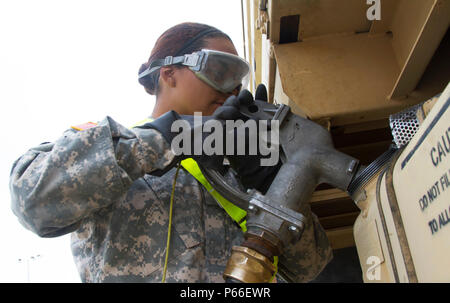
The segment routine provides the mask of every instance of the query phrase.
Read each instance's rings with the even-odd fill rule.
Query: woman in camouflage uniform
[[[164,264],[169,215],[170,198],[175,169],[171,169],[160,178],[150,174],[157,170],[163,170],[175,159],[169,144],[155,129],[127,128],[107,117],[95,126],[81,131],[69,128],[55,143],[44,143],[28,151],[15,162],[11,172],[10,185],[13,212],[24,226],[42,237],[55,237],[72,232],[71,247],[82,282],[160,282]],[[239,245],[244,239],[240,229],[196,179],[185,170],[180,170],[175,188],[171,240],[166,281],[171,282],[224,282],[222,275],[233,245]],[[161,68],[156,78],[139,80],[147,92],[158,97],[151,117],[156,118],[171,110],[183,115],[192,115],[195,111],[210,115],[223,104],[229,95],[218,92],[196,77],[187,67],[166,66]],[[331,259],[331,251],[327,238],[316,217],[307,207],[301,211],[308,220],[300,242],[286,248],[279,258],[278,277],[289,281],[302,282],[312,280]],[[145,71],[153,60],[180,53],[187,54],[205,48],[236,54],[235,48],[229,37],[221,31],[206,25],[193,23],[183,23],[169,29],[158,39],[147,63],[142,66],[139,72]],[[241,186],[230,171],[226,177],[237,186]]]

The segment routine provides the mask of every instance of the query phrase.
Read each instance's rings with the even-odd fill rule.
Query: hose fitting
[[[223,275],[225,280],[232,279],[245,283],[269,283],[276,270],[270,259],[254,250],[247,247],[237,246],[233,246],[231,256],[228,261],[225,271]]]

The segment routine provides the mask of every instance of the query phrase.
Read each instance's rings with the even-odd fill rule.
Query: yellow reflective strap
[[[232,219],[237,222],[243,231],[243,232],[247,232],[246,224],[246,220],[242,221],[246,216],[246,211],[243,210],[230,202],[223,197],[216,191],[214,189],[206,179],[202,173],[197,163],[191,158],[181,161],[181,165],[195,178],[206,188],[219,204]]]
[[[278,256],[274,256],[273,259],[274,257],[274,261],[273,265],[275,266],[275,271],[271,278],[270,277],[269,283],[271,283],[275,277],[277,273],[278,269]]]
[[[244,233],[247,231],[246,222],[246,220],[245,220],[240,223],[238,222],[239,225]],[[246,213],[244,210],[245,214],[246,214]]]

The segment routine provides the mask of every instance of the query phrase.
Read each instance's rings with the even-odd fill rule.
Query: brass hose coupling
[[[276,270],[270,259],[254,250],[247,247],[237,246],[233,246],[232,251],[223,275],[224,279],[233,279],[245,283],[269,283]]]

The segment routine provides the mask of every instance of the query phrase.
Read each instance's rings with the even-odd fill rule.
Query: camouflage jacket
[[[175,157],[159,132],[149,129],[127,129],[107,116],[98,126],[82,131],[68,130],[55,143],[44,143],[28,151],[14,163],[10,179],[10,187],[13,212],[24,226],[42,237],[55,237],[72,232],[71,245],[74,258],[83,282],[161,282],[168,227],[170,197],[175,168],[161,177],[146,174],[158,169],[163,169]],[[180,168],[175,190],[170,251],[166,282],[223,282],[222,275],[233,245],[239,245],[244,238],[240,229],[194,177]],[[313,279],[331,259],[332,254],[326,235],[309,207],[302,212],[307,218],[306,228],[300,241],[286,249],[279,259],[279,274],[290,281],[303,282]]]

